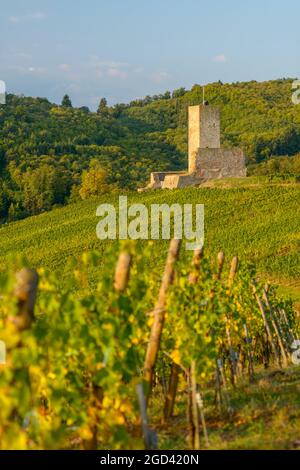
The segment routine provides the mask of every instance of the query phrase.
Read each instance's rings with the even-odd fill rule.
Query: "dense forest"
[[[32,98],[8,95],[6,105],[0,106],[0,222],[20,219],[78,199],[84,199],[108,190],[134,189],[145,184],[152,170],[172,170],[185,169],[187,162],[187,106],[202,102],[203,91],[201,85],[194,85],[189,92],[183,88],[170,92],[109,107],[105,99],[101,99],[97,112],[91,112],[87,107],[73,108],[70,98],[66,95],[59,106],[43,98]],[[286,175],[300,175],[300,107],[293,104],[291,100],[292,78],[260,83],[255,81],[242,83],[224,84],[219,82],[206,85],[206,97],[210,103],[222,107],[222,146],[238,145],[246,152],[250,174]]]

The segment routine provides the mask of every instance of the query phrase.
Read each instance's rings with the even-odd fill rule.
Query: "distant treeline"
[[[104,97],[100,100],[97,112],[91,112],[87,107],[73,108],[70,97],[64,96],[60,107],[43,98],[32,98],[8,95],[6,105],[0,107],[0,221],[13,220],[44,211],[78,198],[86,198],[105,191],[133,189],[145,184],[152,170],[183,170],[187,164],[187,106],[203,102],[203,91],[201,85],[194,85],[190,91],[180,88],[175,91],[135,100],[128,104],[119,104],[109,107]],[[247,156],[251,174],[299,174],[300,130],[300,106],[293,105],[291,99],[292,78],[260,83],[255,81],[242,83],[226,84],[218,82],[206,86],[206,98],[212,104],[220,106],[222,110],[222,145],[227,146],[242,146]]]

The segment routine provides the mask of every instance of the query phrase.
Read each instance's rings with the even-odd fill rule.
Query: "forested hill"
[[[190,91],[180,89],[159,95],[109,107],[103,99],[97,113],[91,113],[87,107],[73,108],[67,99],[61,106],[50,103],[47,99],[7,96],[7,104],[0,107],[0,217],[1,221],[12,220],[49,209],[54,206],[67,203],[70,199],[85,198],[102,191],[117,188],[135,188],[145,184],[151,170],[173,170],[185,168],[187,161],[187,105],[202,103],[202,86],[194,85]],[[300,106],[292,105],[292,78],[260,83],[254,81],[245,83],[224,84],[217,82],[206,86],[206,98],[212,104],[221,106],[222,112],[222,142],[224,146],[237,145],[244,148],[253,172],[253,164],[269,160],[273,165],[263,163],[256,167],[261,171],[276,171],[299,173],[300,131]],[[290,156],[285,159],[278,159],[279,156]]]

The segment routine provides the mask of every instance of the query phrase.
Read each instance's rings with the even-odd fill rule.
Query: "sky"
[[[183,87],[188,89],[196,83],[201,84],[218,81],[229,82],[255,80],[260,81],[285,77],[300,78],[300,0],[84,0],[0,0],[0,80],[5,80],[7,91],[28,96],[40,96],[59,103],[65,93],[69,94],[74,106],[88,106],[95,110],[101,97],[106,97],[109,103],[127,102],[133,99]]]

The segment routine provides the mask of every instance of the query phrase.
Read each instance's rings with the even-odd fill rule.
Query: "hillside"
[[[128,192],[128,202],[139,202],[148,205],[152,203],[205,203],[205,247],[208,252],[215,253],[222,248],[228,257],[237,253],[243,261],[254,262],[264,280],[272,280],[279,283],[282,289],[300,300],[300,249],[300,221],[297,215],[300,204],[300,189],[299,184],[263,183],[253,178],[243,180],[218,182],[199,189],[160,191],[138,194],[134,192]],[[79,255],[85,250],[96,249],[101,252],[103,264],[110,246],[116,247],[116,241],[101,241],[96,238],[96,208],[101,203],[108,202],[118,206],[118,194],[114,193],[74,204],[3,226],[0,230],[0,267],[6,267],[10,259],[23,255],[27,257],[31,265],[48,268],[54,270],[66,271],[68,259]],[[153,247],[154,255],[150,263],[162,267],[168,243],[163,241],[157,241]],[[91,283],[93,284],[93,272],[91,272]],[[147,244],[146,240],[138,243]]]
[[[90,112],[87,107],[77,108],[56,105],[43,98],[30,98],[8,95],[6,105],[0,107],[0,221],[15,220],[47,210],[58,205],[64,205],[77,198],[83,172],[95,161],[104,169],[107,175],[107,184],[114,188],[133,189],[145,185],[151,170],[178,170],[186,167],[187,143],[187,106],[202,102],[202,86],[194,85],[190,91],[182,89],[134,101],[128,104],[119,104],[112,107],[104,106],[99,113]],[[218,82],[206,85],[206,97],[210,103],[222,107],[222,142],[223,146],[238,145],[245,149],[251,173],[255,173],[258,162],[263,162],[256,170],[262,174],[299,174],[300,128],[300,107],[292,104],[291,97],[292,78],[259,83],[255,81],[242,83],[225,84]],[[284,157],[277,166],[276,160],[279,156]],[[290,156],[296,156],[292,161]]]

